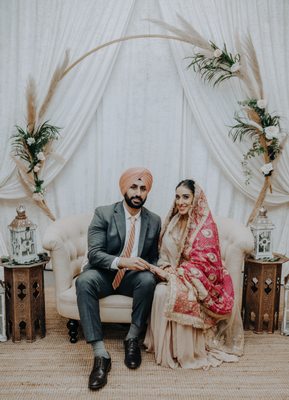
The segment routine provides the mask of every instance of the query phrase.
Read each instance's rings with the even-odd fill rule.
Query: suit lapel
[[[121,243],[121,248],[125,247],[124,246],[126,232],[125,215],[122,203],[120,202],[121,203],[117,203],[116,208],[115,206],[114,217],[115,223],[120,237]]]
[[[141,227],[139,241],[138,252],[138,256],[141,256],[143,249],[145,241],[147,231],[149,224],[149,220],[147,211],[143,208],[141,214]]]

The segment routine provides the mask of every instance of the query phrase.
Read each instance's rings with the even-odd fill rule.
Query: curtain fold
[[[96,46],[124,35],[134,6],[134,0],[126,0],[122,3],[117,0],[97,1],[86,0],[81,2],[67,0],[50,2],[31,0],[24,2],[14,0],[0,3],[0,18],[1,34],[1,58],[0,71],[5,69],[5,75],[1,74],[1,91],[9,106],[1,109],[3,125],[3,144],[0,148],[0,156],[2,160],[0,172],[0,198],[12,199],[25,197],[25,194],[15,172],[15,166],[10,157],[10,143],[9,138],[14,131],[15,124],[25,127],[26,123],[25,116],[26,112],[25,91],[29,75],[36,80],[38,107],[42,103],[48,89],[53,72],[58,64],[63,61],[66,49],[71,49],[71,63]],[[115,45],[90,56],[69,72],[61,81],[44,118],[60,128],[60,139],[54,145],[54,150],[66,163],[80,144],[97,109],[117,57],[119,45]],[[63,167],[63,163],[50,156],[47,162],[42,176],[46,186],[53,180]]]
[[[261,3],[257,1],[250,1],[205,0],[201,3],[196,0],[159,0],[162,20],[175,26],[179,25],[177,13],[185,18],[205,39],[210,40],[222,47],[224,42],[232,53],[236,53],[235,39],[237,32],[242,39],[250,32],[257,54],[261,69],[264,86],[265,96],[268,101],[268,111],[282,116],[281,125],[286,129],[288,122],[289,97],[286,95],[289,81],[285,62],[289,48],[289,44],[286,38],[289,32],[284,15],[289,16],[289,3],[284,1],[276,2],[265,0]],[[264,181],[260,168],[264,163],[261,157],[249,160],[249,166],[252,170],[251,184],[245,186],[241,165],[243,154],[247,152],[251,145],[249,140],[243,143],[235,143],[228,137],[229,127],[234,125],[233,113],[239,109],[237,102],[247,98],[236,77],[214,88],[208,84],[202,82],[200,76],[191,69],[185,68],[189,63],[188,56],[192,55],[193,49],[190,45],[175,41],[170,43],[173,56],[184,90],[194,116],[198,124],[198,128],[213,156],[217,161],[224,172],[237,189],[253,200],[257,198]],[[268,193],[265,201],[267,205],[286,204],[289,200],[289,176],[288,163],[289,141],[287,140],[280,158],[277,162],[272,181],[273,193]]]
[[[55,143],[54,151],[64,157],[65,163],[60,165],[51,157],[43,174],[47,186],[46,201],[57,218],[85,212],[93,213],[95,206],[113,203],[122,198],[118,186],[118,178],[125,168],[143,165],[153,171],[154,183],[145,206],[164,218],[173,200],[175,187],[181,179],[194,178],[204,190],[214,215],[227,216],[246,223],[263,181],[258,169],[262,161],[255,160],[252,169],[256,168],[251,186],[245,188],[240,165],[242,154],[248,148],[247,144],[234,144],[228,136],[228,125],[232,125],[234,111],[238,109],[237,101],[244,96],[238,81],[232,80],[217,88],[204,84],[192,70],[186,70],[187,62],[183,57],[189,55],[190,47],[159,39],[138,39],[111,46],[92,55],[81,63],[63,79],[46,115],[53,124],[62,127],[60,140]],[[183,15],[204,36],[221,44],[226,41],[230,50],[234,51],[235,39],[231,36],[235,25],[241,33],[248,29],[253,36],[259,58],[270,110],[278,112],[283,118],[281,123],[288,127],[288,107],[286,59],[289,23],[288,3],[284,0],[277,1],[239,0],[198,1],[186,0],[165,1],[145,0],[138,1],[70,0],[28,0],[24,2],[13,0],[0,3],[0,128],[0,235],[5,243],[10,242],[7,226],[15,217],[20,198],[26,207],[29,218],[38,225],[38,242],[41,250],[41,238],[49,222],[47,216],[28,199],[21,198],[24,194],[13,171],[14,165],[10,160],[10,136],[16,123],[23,125],[26,113],[25,88],[30,73],[35,77],[38,87],[38,102],[42,104],[53,69],[63,58],[66,47],[70,48],[72,61],[99,44],[121,36],[155,33],[163,33],[163,29],[147,20],[161,19],[176,25],[176,13]],[[268,214],[274,225],[275,251],[289,254],[289,202],[285,203],[288,186],[288,149],[286,145],[275,172],[272,196],[268,196]]]

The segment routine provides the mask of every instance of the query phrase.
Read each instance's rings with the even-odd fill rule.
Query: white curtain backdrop
[[[116,0],[111,0],[107,2],[99,2],[99,7],[95,7],[92,1],[73,2],[65,0],[48,2],[42,1],[33,1],[23,2],[22,1],[1,2],[1,27],[6,28],[1,34],[3,47],[2,68],[6,70],[5,76],[8,82],[5,92],[7,91],[9,103],[14,106],[9,114],[10,118],[3,113],[2,117],[9,124],[5,127],[8,133],[13,132],[15,123],[25,127],[25,89],[29,74],[35,79],[37,86],[38,106],[40,106],[47,92],[51,77],[56,67],[64,58],[66,49],[71,49],[71,59],[74,61],[92,48],[124,34],[134,4],[134,0],[127,1],[123,4]],[[117,55],[118,46],[112,46],[99,57],[93,57],[82,62],[63,79],[45,118],[53,120],[53,124],[60,127],[62,140],[57,144],[57,152],[67,162],[79,145],[89,125],[104,91]],[[4,162],[0,171],[0,198],[22,198],[24,193],[19,181],[15,178],[15,174],[11,176],[14,166],[11,160],[6,136],[6,146],[1,146],[1,155]],[[55,159],[50,158],[47,164],[44,177],[47,185],[53,180],[62,167]]]
[[[249,186],[245,187],[241,167],[242,155],[250,145],[233,143],[228,136],[229,126],[233,124],[234,111],[238,110],[237,100],[244,100],[244,93],[237,81],[231,81],[215,89],[201,82],[199,76],[186,68],[191,49],[190,45],[158,39],[137,39],[104,49],[90,56],[71,71],[61,83],[46,115],[52,124],[62,127],[60,140],[55,143],[54,150],[65,159],[64,165],[51,158],[43,175],[47,186],[47,203],[57,218],[76,213],[92,212],[96,206],[121,200],[117,181],[124,168],[143,164],[154,174],[154,184],[147,203],[147,207],[164,217],[174,197],[174,188],[180,179],[195,178],[205,190],[213,213],[231,217],[246,223],[263,182],[259,169],[263,160],[252,160],[253,178]],[[16,124],[25,126],[25,88],[30,74],[36,79],[39,104],[43,101],[53,70],[63,59],[65,50],[69,47],[72,61],[99,44],[126,35],[164,33],[163,29],[146,19],[159,19],[177,25],[176,12],[186,18],[205,38],[213,40],[221,46],[225,41],[230,51],[235,52],[235,31],[242,35],[250,31],[260,64],[265,91],[269,104],[269,110],[282,116],[282,125],[289,128],[287,59],[289,52],[289,3],[285,0],[143,0],[86,0],[78,1],[12,0],[8,2],[0,0],[0,94],[1,98],[0,169],[0,230],[4,244],[9,242],[7,226],[15,216],[15,209],[20,202],[26,205],[29,217],[38,224],[39,241],[50,220],[30,201],[22,198],[24,194],[15,174],[14,166],[10,159],[10,138]],[[266,198],[269,216],[276,226],[274,251],[289,254],[289,150],[287,142],[279,161],[273,182],[273,193]]]
[[[284,46],[277,42],[278,50],[276,57],[272,57],[272,50],[276,48],[272,43],[272,37],[281,38],[283,45],[284,34],[289,36],[289,27],[281,24],[284,13],[288,15],[289,4],[270,0],[259,2],[234,1],[228,8],[228,1],[206,1],[201,3],[194,0],[185,2],[181,0],[160,0],[162,19],[174,25],[178,25],[177,13],[185,17],[201,34],[205,38],[212,41],[222,47],[224,42],[232,52],[237,52],[235,44],[237,32],[242,39],[250,32],[261,68],[265,97],[268,101],[268,107],[271,112],[278,110],[279,114],[283,117],[281,121],[284,129],[288,128],[289,119],[283,118],[288,116],[289,100],[287,94],[289,81],[286,64],[287,54]],[[236,101],[246,99],[245,92],[240,89],[240,82],[236,79],[228,83],[224,83],[221,88],[213,89],[199,79],[192,79],[192,71],[186,71],[189,60],[184,60],[190,51],[189,46],[178,42],[171,42],[172,51],[186,96],[201,133],[206,143],[213,155],[218,161],[225,174],[236,187],[252,199],[256,199],[262,187],[264,180],[259,168],[264,164],[262,157],[253,159],[251,163],[254,168],[254,174],[250,185],[244,187],[242,172],[240,164],[240,156],[248,147],[248,142],[240,145],[232,141],[227,134],[228,130],[225,125],[232,125],[232,116],[239,107]],[[284,160],[288,160],[289,152],[289,142],[285,141],[282,158],[283,162],[277,165],[276,178],[274,177],[274,192],[266,197],[267,204],[273,205],[289,203],[289,175],[288,164]],[[280,83],[266,77],[272,75],[272,63],[280,76]],[[278,4],[269,20],[268,10],[271,10],[272,3]],[[239,4],[238,13],[234,11]],[[281,63],[276,65],[276,60]],[[193,8],[195,12],[190,13]],[[212,99],[208,103],[208,98]]]

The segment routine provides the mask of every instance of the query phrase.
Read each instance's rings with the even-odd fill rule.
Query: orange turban
[[[147,189],[148,193],[151,190],[153,179],[151,172],[148,169],[140,167],[135,167],[137,168],[130,168],[123,173],[120,178],[119,183],[120,190],[122,194],[123,195],[124,195],[133,183],[136,180],[141,179],[145,185]]]

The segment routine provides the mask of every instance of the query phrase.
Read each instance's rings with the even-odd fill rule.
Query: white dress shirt
[[[134,243],[131,254],[131,257],[136,257],[138,254],[139,239],[140,235],[141,223],[141,210],[134,216],[135,220],[135,236]],[[126,231],[126,236],[125,238],[124,249],[129,238],[129,235],[131,223],[131,215],[127,210],[124,204],[123,205],[125,215]],[[118,266],[120,257],[116,257],[113,261],[111,265],[111,269],[118,269]]]

